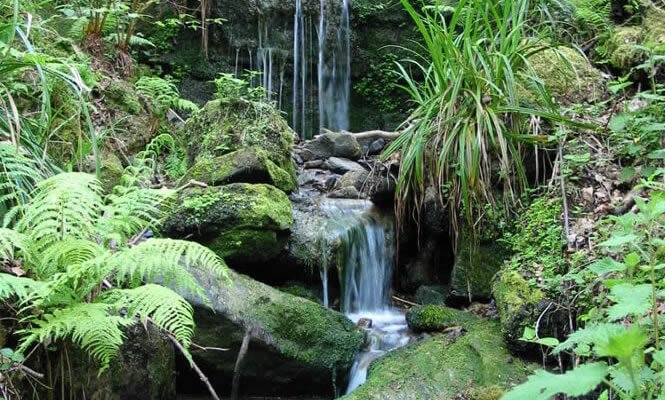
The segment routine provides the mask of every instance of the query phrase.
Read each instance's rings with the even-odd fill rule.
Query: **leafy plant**
[[[143,76],[136,82],[135,87],[137,92],[149,103],[152,117],[151,122],[151,131],[155,131],[159,122],[165,119],[169,110],[175,109],[185,111],[197,111],[198,107],[195,103],[181,98],[178,90],[175,84],[171,79],[152,76]]]
[[[457,226],[457,217],[462,209],[470,226],[482,213],[478,211],[487,203],[496,204],[495,190],[497,179],[503,186],[507,204],[516,201],[516,195],[525,185],[525,173],[521,158],[520,145],[526,143],[546,143],[548,138],[530,131],[529,121],[535,115],[554,122],[566,121],[557,113],[551,112],[551,98],[530,66],[528,57],[545,49],[543,43],[528,36],[526,24],[531,11],[528,2],[461,0],[448,14],[439,0],[419,13],[409,0],[401,1],[415,22],[423,39],[425,54],[414,54],[414,58],[399,65],[406,89],[416,108],[406,125],[406,129],[386,150],[384,157],[399,152],[401,163],[397,185],[398,213],[403,216],[408,205],[419,211],[427,186],[434,186],[449,207],[453,226]],[[524,109],[523,104],[527,97],[534,97],[542,107]],[[417,75],[425,76],[420,82]]]
[[[101,371],[106,369],[124,341],[124,328],[136,324],[151,324],[171,334],[186,350],[191,342],[194,328],[192,307],[177,292],[207,300],[205,292],[190,271],[194,269],[207,270],[228,283],[227,268],[222,260],[210,250],[196,243],[166,239],[144,239],[141,232],[157,223],[165,203],[173,191],[145,189],[135,186],[118,186],[113,193],[103,198],[100,183],[91,175],[80,173],[57,174],[38,183],[33,197],[22,208],[22,215],[13,228],[0,228],[0,266],[20,266],[11,273],[0,273],[0,300],[20,303],[19,315],[21,326],[19,351],[24,352],[39,343],[57,343],[62,340],[70,340],[100,362]]]
[[[602,282],[601,292],[596,296],[599,302],[595,310],[584,318],[588,322],[585,327],[571,334],[565,342],[558,344],[553,340],[547,344],[553,345],[555,354],[567,352],[575,359],[575,365],[586,358],[587,362],[561,375],[540,371],[505,396],[504,400],[529,398],[546,400],[559,393],[571,396],[580,396],[594,392],[600,385],[602,392],[600,399],[659,399],[665,396],[665,352],[662,341],[662,306],[665,286],[662,281],[665,276],[662,237],[665,226],[665,192],[653,193],[650,201],[636,198],[640,212],[609,218],[607,228],[610,237],[600,244],[607,257],[588,265],[586,272]]]

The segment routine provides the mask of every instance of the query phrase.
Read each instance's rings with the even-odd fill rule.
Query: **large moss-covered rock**
[[[175,400],[176,396],[175,376],[176,372],[175,353],[172,342],[152,326],[147,329],[140,324],[125,328],[125,338],[119,354],[111,362],[109,368],[100,374],[98,363],[79,347],[69,344],[67,351],[52,352],[47,356],[40,350],[33,354],[29,361],[32,368],[38,371],[46,371],[48,360],[52,363],[66,362],[66,369],[61,371],[66,375],[60,375],[60,368],[54,370],[54,385],[51,394],[59,399],[62,392],[66,398],[81,400],[85,399],[108,400]],[[17,398],[50,398],[46,385],[33,385],[26,382],[18,382],[18,387],[21,395]]]
[[[253,146],[261,148],[272,162],[295,178],[295,169],[291,156],[292,147],[295,135],[284,119],[272,105],[264,103],[247,101],[240,101],[225,103],[218,100],[214,100],[206,104],[204,108],[193,116],[187,121],[183,130],[184,139],[187,144],[187,151],[190,166],[194,166],[199,159],[211,159],[245,148]]]
[[[271,185],[238,183],[219,187],[195,188],[184,191],[180,196],[176,205],[163,223],[163,230],[171,236],[180,237],[191,236],[196,240],[208,245],[221,256],[226,258],[232,263],[262,263],[278,255],[285,243],[288,231],[293,221],[291,204],[285,193]]]
[[[533,286],[516,271],[506,270],[498,274],[493,287],[493,292],[496,302],[499,314],[502,332],[510,348],[516,351],[524,351],[527,347],[526,343],[519,340],[522,336],[525,328],[534,326],[536,321],[542,310],[542,303],[545,298],[544,293],[538,288]]]
[[[196,180],[213,186],[231,183],[264,183],[272,185],[288,193],[294,191],[297,186],[293,175],[276,165],[270,158],[269,153],[257,147],[248,147],[216,157],[198,157],[194,165],[188,173],[188,178]]]
[[[343,315],[309,300],[286,293],[231,271],[232,284],[217,281],[217,277],[210,275],[199,275],[199,281],[207,289],[215,314],[197,310],[195,315],[197,326],[195,342],[203,346],[229,348],[229,352],[197,351],[193,354],[222,391],[228,391],[238,350],[244,333],[250,331],[252,339],[242,370],[240,387],[242,393],[256,395],[333,394],[333,378],[335,373],[341,385],[363,340],[363,334]],[[202,305],[198,299],[190,299],[196,304]]]
[[[371,365],[366,383],[350,394],[341,398],[347,400],[424,400],[428,399],[447,400],[459,399],[458,395],[474,388],[476,392],[483,393],[491,387],[493,392],[497,392],[497,387],[507,387],[522,380],[531,369],[520,360],[511,358],[502,340],[498,324],[492,321],[471,319],[461,323],[467,331],[464,335],[457,337],[437,335],[423,341],[391,352]]]
[[[490,298],[492,293],[492,281],[495,275],[500,269],[507,256],[507,250],[495,240],[472,239],[470,231],[464,230],[459,234],[461,235],[455,256],[455,264],[452,272],[450,286],[450,296],[474,300],[486,300]]]
[[[460,312],[450,308],[438,305],[426,305],[413,307],[409,309],[406,315],[406,320],[409,328],[417,332],[431,332],[442,331],[447,328],[455,326],[460,320]]]
[[[610,64],[615,68],[625,74],[630,73],[632,69],[644,63],[649,58],[649,51],[646,49],[653,49],[655,55],[665,55],[665,51],[663,47],[665,44],[665,11],[652,6],[647,6],[646,12],[641,25],[627,26],[616,27],[612,36],[607,42]]]
[[[537,53],[529,58],[531,65],[536,73],[543,81],[555,101],[566,105],[586,102],[591,103],[601,100],[607,91],[605,81],[599,71],[591,65],[588,59],[577,50],[565,47],[550,49]]]

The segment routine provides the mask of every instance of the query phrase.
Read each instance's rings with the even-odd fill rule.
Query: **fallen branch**
[[[357,133],[346,131],[342,131],[342,133],[346,133],[351,134],[357,138],[355,139],[368,139],[373,138],[378,139],[380,138],[388,140],[393,140],[397,138],[402,132],[394,132],[379,130],[371,130],[369,131],[357,132]],[[336,132],[323,128],[323,133],[334,133]]]
[[[414,306],[419,306],[420,304],[415,303],[398,297],[396,296],[392,296],[392,299],[396,301],[407,305]]]

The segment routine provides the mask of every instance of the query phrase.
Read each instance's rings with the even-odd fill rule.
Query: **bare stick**
[[[206,376],[192,359],[190,357],[189,361],[192,368],[198,375],[201,381],[204,383],[213,399],[216,400],[221,400],[212,386],[209,380]],[[183,355],[187,355],[187,352],[180,343],[174,336],[167,332],[165,332],[167,336],[174,345]]]
[[[233,377],[232,386],[231,400],[238,400],[240,377],[241,369],[244,358],[248,350],[249,343],[251,336],[251,330],[247,329],[243,338],[240,350],[239,351],[234,369],[234,373]]]
[[[392,296],[392,299],[396,301],[407,305],[414,306],[419,306],[419,304],[400,298],[396,296]]]

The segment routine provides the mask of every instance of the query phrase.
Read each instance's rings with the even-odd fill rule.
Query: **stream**
[[[324,261],[321,273],[324,297],[324,305],[328,306],[328,280],[330,264],[330,258],[334,258],[336,264],[341,270],[341,309],[349,319],[364,330],[366,335],[365,346],[357,356],[350,373],[348,386],[344,394],[350,393],[365,382],[371,362],[391,350],[404,346],[416,339],[408,330],[404,311],[391,307],[392,276],[395,254],[395,244],[394,223],[392,215],[382,215],[369,201],[359,200],[324,200],[322,208],[330,218],[324,230],[324,245],[330,246],[326,254],[334,247],[337,254],[330,254]]]

